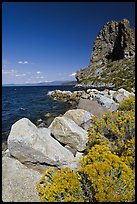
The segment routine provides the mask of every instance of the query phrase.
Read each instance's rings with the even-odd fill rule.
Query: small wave
[[[37,122],[42,122],[42,119],[38,119]]]
[[[51,95],[53,91],[48,91],[47,95],[51,96]]]
[[[21,107],[20,110],[24,110],[23,111],[27,109]]]
[[[58,105],[56,105],[52,107],[54,108],[52,109],[57,109],[58,107]]]

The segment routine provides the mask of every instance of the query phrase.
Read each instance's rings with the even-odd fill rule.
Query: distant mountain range
[[[32,83],[18,84],[12,84],[14,83],[10,84],[4,84],[1,86],[52,86],[65,85],[63,86],[68,85],[74,85],[78,82],[76,81],[53,81],[51,82],[46,82],[36,83]]]

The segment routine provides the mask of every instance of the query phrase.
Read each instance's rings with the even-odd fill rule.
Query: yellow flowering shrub
[[[53,167],[48,169],[42,177],[39,182],[37,186],[37,190],[39,194],[41,202],[135,202],[135,107],[135,97],[128,98],[122,101],[117,112],[108,112],[102,115],[92,117],[92,126],[88,132],[88,141],[86,149],[85,154],[82,158],[80,168],[74,171],[68,168],[64,168],[57,170]]]
[[[81,166],[78,171],[81,176],[82,180],[83,188],[85,192],[87,202],[130,202],[134,201],[135,197],[135,180],[134,171],[128,166],[116,155],[112,153],[107,145],[103,143],[98,144],[100,145],[96,145],[90,149],[87,155],[83,157],[83,160]]]
[[[76,172],[68,168],[63,168],[60,170],[55,170],[55,168],[49,168],[45,173],[39,182],[37,188],[40,198],[40,202],[134,202],[135,198],[135,173],[120,157],[112,153],[106,141],[100,142],[100,144],[96,144],[89,150],[87,155],[83,156],[80,167]]]
[[[81,185],[78,174],[76,173],[72,170],[68,168],[63,168],[60,170],[56,170],[53,168],[49,168],[45,173],[39,182],[37,186],[37,189],[40,197],[40,201],[43,202],[83,202],[82,190]]]
[[[123,150],[120,158],[121,158],[122,161],[133,169],[135,170],[135,137],[132,138],[126,141],[123,147]]]
[[[135,110],[135,96],[134,96],[127,98],[123,100],[120,104],[118,108],[118,110]]]
[[[100,115],[100,117],[92,117],[92,124],[93,124],[89,131],[88,138],[87,150],[89,149],[96,144],[100,144],[104,140],[109,146],[112,153],[116,153],[118,156],[122,156],[123,160],[125,155],[126,158],[124,159],[128,160],[129,159],[131,161],[127,162],[130,166],[134,167],[134,162],[135,150],[134,146],[135,146],[134,142],[135,134],[135,115],[134,111],[118,111],[118,112],[111,113],[113,112],[108,112],[104,115]]]

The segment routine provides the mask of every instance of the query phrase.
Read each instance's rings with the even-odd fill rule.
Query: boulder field
[[[110,111],[116,111],[118,107],[120,102],[125,98],[134,95],[134,93],[132,92],[130,92],[122,88],[121,88],[117,90],[104,89],[103,91],[100,91],[96,89],[89,89],[80,91],[76,91],[72,92],[56,90],[51,92],[50,94],[53,99],[55,100],[59,100],[66,101],[71,104],[72,102],[72,97],[70,96],[73,96],[73,99],[77,105],[77,108],[83,109],[89,111],[91,114],[96,115],[103,113],[109,110]],[[86,105],[85,106],[85,101],[88,104]],[[74,94],[75,92],[75,96],[74,98]]]
[[[29,202],[39,202],[39,197],[36,188],[37,183],[41,177],[44,170],[51,166],[53,166],[58,169],[65,167],[69,167],[73,169],[79,168],[80,164],[80,160],[84,152],[88,138],[88,130],[92,125],[92,116],[96,115],[97,116],[108,111],[117,111],[120,102],[124,99],[134,95],[134,92],[131,93],[122,88],[116,91],[106,89],[103,91],[99,91],[95,89],[89,89],[85,91],[74,92],[66,92],[58,90],[54,91],[51,94],[54,100],[61,100],[72,101],[72,94],[75,99],[76,96],[77,108],[69,110],[63,115],[58,117],[55,117],[48,128],[35,126],[28,118],[22,118],[12,125],[10,133],[7,142],[8,149],[2,153],[2,198],[3,202],[18,202],[22,201]]]

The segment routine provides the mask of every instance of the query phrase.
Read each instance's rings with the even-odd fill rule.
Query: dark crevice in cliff
[[[112,53],[107,53],[109,54],[105,57],[109,60],[111,59],[113,61],[119,60],[125,58],[124,53],[124,51],[126,47],[125,39],[124,30],[124,25],[120,23],[119,22],[118,28],[118,32],[117,36],[115,40],[114,47]]]

